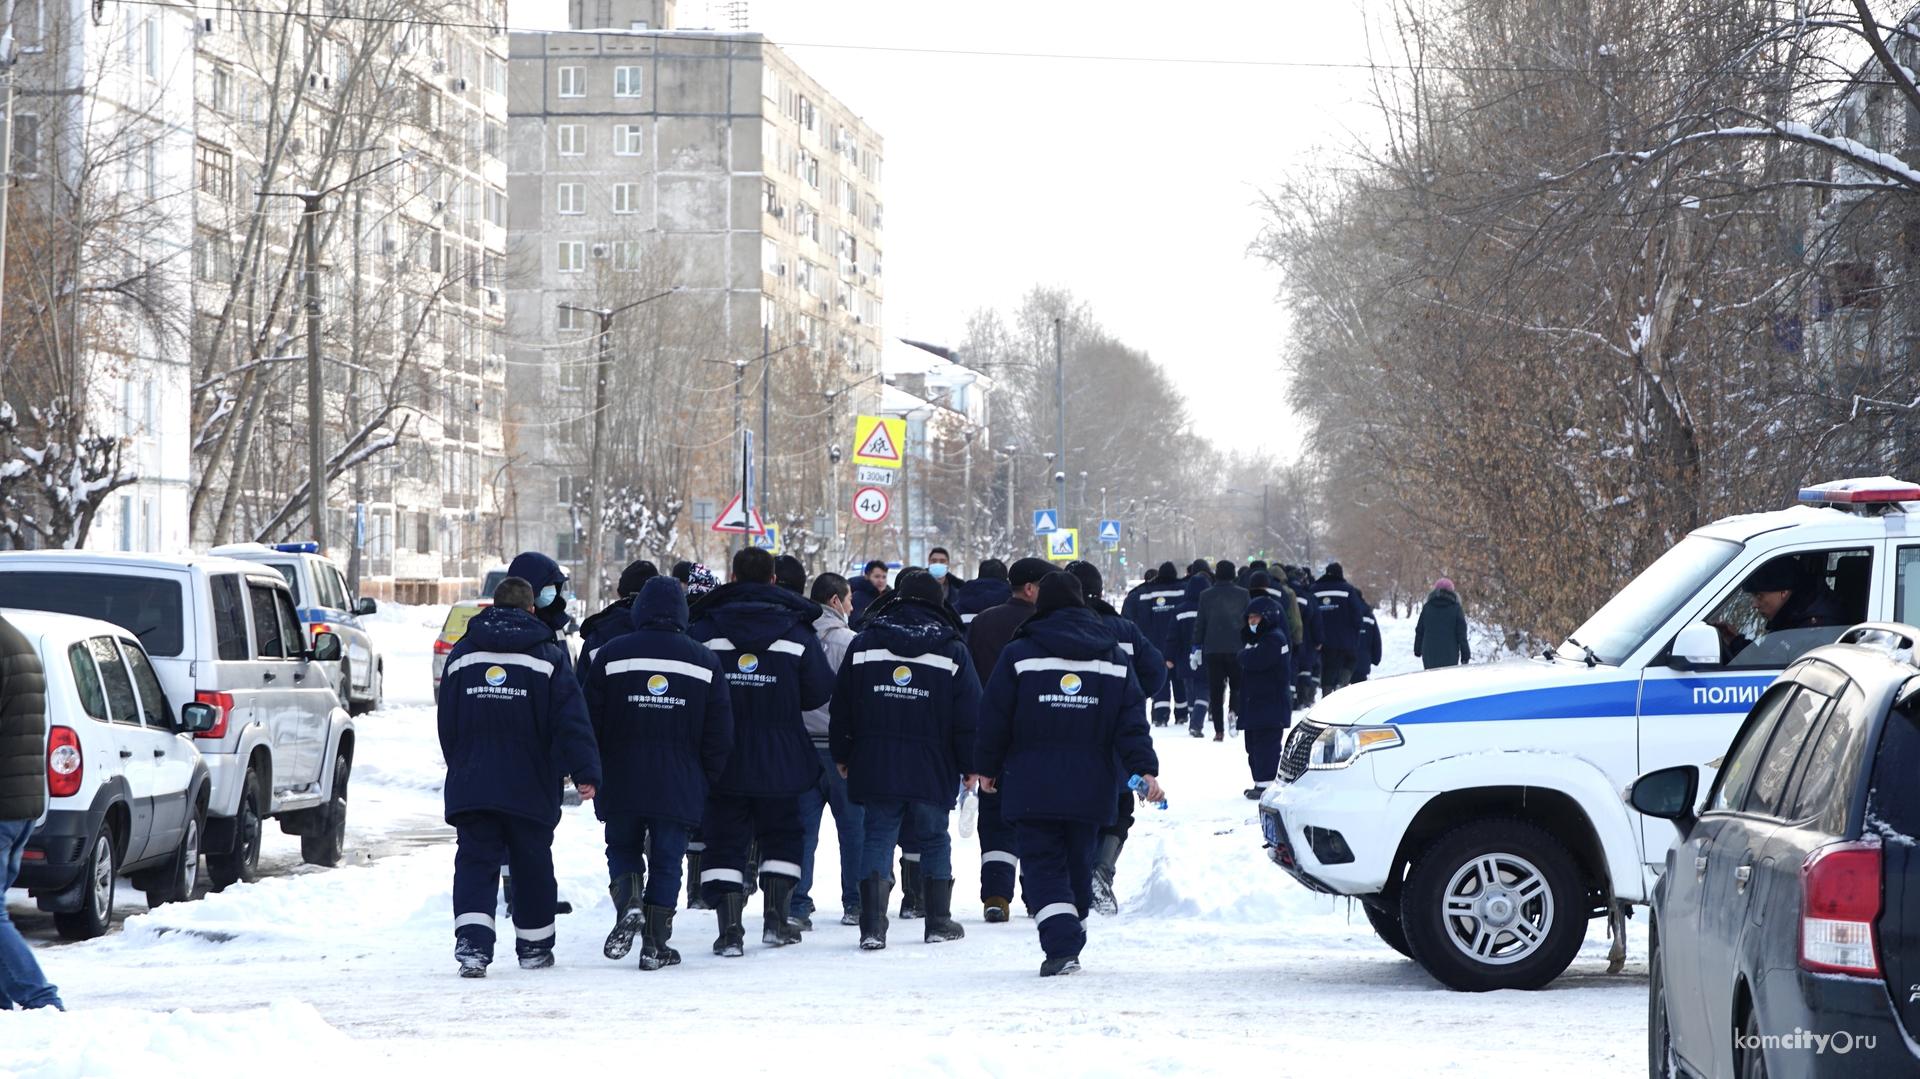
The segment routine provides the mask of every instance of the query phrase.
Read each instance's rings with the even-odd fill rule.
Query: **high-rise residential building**
[[[738,427],[755,430],[759,509],[782,531],[781,547],[816,562],[827,557],[848,516],[835,497],[833,443],[851,439],[854,412],[877,400],[882,317],[882,139],[765,38],[752,32],[678,29],[671,0],[574,0],[569,31],[512,34],[508,149],[507,388],[510,531],[517,546],[546,550],[574,568],[577,586],[595,560],[609,578],[629,556],[719,559],[727,541],[706,528],[742,485]]]

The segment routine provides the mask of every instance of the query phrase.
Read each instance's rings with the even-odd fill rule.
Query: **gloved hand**
[[[1190,670],[1197,671],[1201,669],[1203,664],[1201,649],[1197,648],[1190,649],[1189,664]]]

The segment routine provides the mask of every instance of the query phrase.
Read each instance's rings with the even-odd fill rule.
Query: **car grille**
[[[1321,732],[1326,729],[1326,725],[1307,720],[1300,723],[1294,727],[1286,743],[1279,769],[1279,777],[1283,782],[1290,783],[1296,780],[1307,770],[1311,748]]]

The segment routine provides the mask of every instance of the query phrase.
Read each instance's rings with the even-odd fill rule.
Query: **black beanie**
[[[1248,582],[1249,591],[1265,590],[1271,588],[1272,583],[1270,575],[1264,570],[1254,570],[1250,576]]]
[[[1172,582],[1178,579],[1178,572],[1174,564],[1170,561],[1165,561],[1160,566],[1157,572],[1157,582]]]
[[[1344,575],[1343,568],[1339,562],[1335,561],[1327,564],[1325,572],[1325,576],[1329,579],[1336,581],[1340,581],[1344,580]]]
[[[1048,573],[1040,580],[1034,618],[1040,618],[1062,608],[1085,608],[1086,604],[1083,594],[1083,587],[1079,579],[1065,572],[1053,571]]]
[[[1083,560],[1077,560],[1067,564],[1064,569],[1081,583],[1085,596],[1090,599],[1102,597],[1103,593],[1103,581],[1099,570],[1093,563]]]
[[[804,565],[794,556],[783,554],[775,557],[775,584],[797,594],[804,594],[807,580]]]
[[[1008,577],[1010,585],[1016,589],[1032,583],[1037,583],[1054,570],[1050,563],[1042,559],[1034,557],[1025,557],[1014,562],[1009,568]]]
[[[1212,571],[1204,559],[1195,559],[1187,568],[1188,575],[1193,576],[1210,576]]]
[[[1216,564],[1214,572],[1216,580],[1225,581],[1232,581],[1235,577],[1235,567],[1230,561],[1223,559]]]
[[[894,588],[903,599],[918,600],[937,606],[943,605],[944,599],[939,581],[924,569],[915,569],[901,574],[895,583]]]
[[[657,568],[651,561],[639,560],[630,564],[623,570],[617,585],[617,594],[624,596],[638,593],[644,586],[647,581],[659,575]]]
[[[1803,577],[1802,568],[1795,555],[1771,559],[1755,570],[1742,582],[1741,589],[1748,593],[1796,590],[1802,587]]]

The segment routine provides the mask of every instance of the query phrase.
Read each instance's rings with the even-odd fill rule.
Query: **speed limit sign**
[[[852,507],[855,517],[862,522],[868,524],[878,523],[886,517],[890,508],[890,500],[888,494],[881,488],[870,486],[860,489],[854,496]]]

